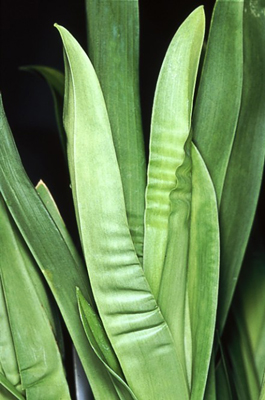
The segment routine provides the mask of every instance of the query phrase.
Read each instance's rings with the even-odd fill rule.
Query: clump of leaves
[[[232,301],[253,221],[261,183],[264,159],[265,116],[264,37],[265,16],[262,1],[216,1],[201,76],[197,78],[205,27],[203,7],[198,7],[181,25],[168,48],[157,82],[152,114],[149,161],[146,169],[141,121],[139,88],[138,1],[110,1],[87,0],[89,57],[66,29],[56,25],[63,41],[65,68],[63,127],[60,114],[63,88],[62,75],[46,67],[28,67],[44,76],[52,89],[63,147],[67,156],[77,224],[85,263],[78,253],[47,187],[41,182],[35,190],[24,171],[2,107],[0,122],[0,190],[6,204],[1,200],[1,245],[4,250],[0,263],[3,336],[1,347],[8,343],[1,355],[0,381],[4,398],[67,399],[69,395],[56,342],[59,330],[38,267],[46,280],[60,310],[80,358],[96,399],[172,400],[259,399],[265,398],[262,376],[265,365],[263,306],[254,317],[251,289],[246,288],[247,275],[242,274],[242,281]],[[249,257],[245,260],[253,268],[252,287],[259,292],[264,288],[257,277],[264,280],[260,265],[264,257],[264,248],[259,246],[258,261]],[[29,339],[23,336],[31,304],[36,304],[32,318],[40,334]],[[233,335],[223,334],[231,304],[233,310],[228,324],[233,327]],[[37,344],[39,360],[25,356],[25,348],[35,354],[32,343]],[[197,79],[199,83],[195,101],[194,94]]]

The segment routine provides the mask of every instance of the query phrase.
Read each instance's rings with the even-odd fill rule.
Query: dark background
[[[76,38],[82,46],[86,48],[85,0],[1,0],[0,74],[1,82],[0,88],[2,93],[5,110],[14,135],[25,167],[34,184],[41,178],[47,183],[55,197],[63,214],[65,209],[65,179],[61,173],[64,166],[57,133],[52,98],[46,83],[38,77],[23,71],[19,71],[19,67],[32,64],[45,65],[57,68],[63,71],[62,47],[58,32],[52,25],[56,22],[66,27]],[[181,1],[173,0],[160,1],[140,0],[141,46],[141,57],[140,62],[143,117],[146,138],[148,134],[153,94],[158,73],[167,47],[175,32],[181,23],[194,8],[202,4],[200,0]],[[208,1],[204,3],[208,24],[214,1]]]
[[[52,97],[46,83],[38,77],[25,72],[19,71],[19,67],[32,64],[39,65],[45,65],[63,70],[62,47],[58,32],[52,25],[56,22],[64,26],[72,33],[82,46],[86,48],[85,0],[1,0],[0,61],[0,89],[2,93],[5,110],[25,167],[34,185],[42,178],[50,189],[71,232],[75,234],[76,230],[73,214],[68,212],[71,206],[71,196],[68,177],[57,133]],[[153,0],[139,0],[140,10],[141,37],[140,46],[140,75],[143,118],[146,141],[148,140],[152,101],[156,81],[161,64],[168,45],[178,27],[193,9],[202,4],[200,0],[190,0],[186,1],[170,0],[161,1]],[[207,0],[203,2],[205,8],[207,25],[208,29],[213,6],[215,0]],[[264,221],[264,189],[259,208],[258,218]]]

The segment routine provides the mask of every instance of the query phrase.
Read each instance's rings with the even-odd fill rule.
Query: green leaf
[[[147,283],[132,241],[127,219],[122,184],[106,108],[100,86],[91,64],[85,53],[65,28],[58,27],[64,44],[65,52],[66,82],[66,91],[64,115],[64,122],[69,142],[68,152],[71,163],[70,171],[76,211],[84,253],[98,310],[108,336],[121,365],[126,380],[137,398],[148,400],[160,399],[164,396],[169,400],[176,400],[176,392],[180,400],[185,400],[189,398],[186,380],[175,351],[172,337]]]
[[[77,287],[77,296],[79,308],[80,315],[83,325],[85,331],[90,344],[93,349],[98,357],[104,365],[114,378],[113,382],[118,394],[122,400],[124,399],[133,400],[137,400],[136,398],[124,380],[124,377],[120,367],[119,363],[110,343],[100,319],[91,306],[85,299],[79,289]]]
[[[215,187],[218,203],[220,205],[222,193],[237,124],[241,102],[243,75],[243,0],[218,0],[214,9],[203,67],[195,105],[193,120],[193,138],[208,168]]]
[[[209,370],[207,378],[207,382],[205,390],[204,400],[215,400],[217,399],[216,394],[216,385],[215,366],[215,359],[214,352],[213,352],[210,363]]]
[[[88,43],[89,56],[99,79],[104,96],[108,113],[123,186],[128,221],[130,230],[137,254],[141,262],[143,254],[143,229],[144,207],[144,195],[146,183],[146,170],[140,107],[139,80],[139,21],[138,0],[127,0],[123,1],[109,0],[105,1],[97,0],[86,0],[87,13]]]
[[[56,225],[27,176],[24,170],[17,152],[8,123],[5,116],[1,99],[0,109],[0,190],[17,225],[47,281],[59,307],[87,375],[96,399],[104,400],[107,392],[109,399],[118,399],[109,376],[102,367],[100,362],[89,345],[80,320],[75,290],[78,285],[84,295],[89,299],[89,281],[84,266],[75,262],[69,249]]]
[[[1,196],[0,201],[1,216],[0,221],[0,242],[2,246],[0,265],[0,272],[12,335],[23,388],[25,390],[27,399],[50,399],[59,398],[70,399],[70,396],[60,353],[51,323],[51,309],[47,316],[48,299],[44,297],[42,280],[36,265],[13,221],[9,215]],[[43,305],[43,299],[47,303]]]
[[[265,23],[264,4],[263,0],[254,1],[248,0],[244,2],[244,68],[242,101],[239,120],[236,134],[230,159],[221,202],[220,213],[221,241],[221,262],[219,315],[218,324],[222,330],[229,308],[248,241],[255,213],[261,184],[265,153],[265,115],[264,111],[265,93],[265,77],[264,73],[265,57],[265,48],[260,44],[265,42]]]
[[[184,146],[190,133],[192,107],[195,83],[204,33],[204,14],[202,8],[197,8],[180,27],[172,41],[162,66],[157,85],[153,108],[150,145],[150,156],[148,170],[148,181],[146,193],[145,229],[144,248],[144,271],[154,296],[158,298],[159,291],[167,244],[167,234],[170,209],[170,193],[176,186],[176,170],[183,164],[185,156]],[[179,305],[181,313],[184,307]],[[181,283],[181,293],[184,287]],[[184,245],[187,240],[183,238]]]
[[[0,395],[2,400],[11,400],[15,398],[19,400],[25,400],[25,398],[16,388],[1,372],[0,374]],[[6,392],[1,390],[4,388],[8,391]],[[2,388],[1,386],[2,384]]]
[[[260,214],[257,214],[256,221],[254,226],[244,261],[235,296],[237,301],[236,306],[241,314],[241,317],[244,321],[251,348],[255,361],[256,368],[259,378],[259,383],[261,383],[263,377],[263,373],[265,369],[265,326],[264,322],[265,312],[265,251],[261,226]]]
[[[0,383],[5,387],[9,387],[15,390],[21,394],[22,393],[21,382],[14,346],[6,305],[6,300],[5,302],[1,278],[0,281]],[[7,399],[13,398],[13,396],[8,392],[0,385],[0,398]],[[0,247],[2,248],[3,243],[0,243]]]
[[[191,400],[203,399],[212,351],[215,328],[217,308],[219,273],[219,233],[218,214],[216,197],[212,182],[203,160],[194,144],[191,148],[192,166],[192,198],[191,211],[190,234],[188,269],[188,289],[192,339],[192,377]]]
[[[231,332],[229,336],[226,340],[226,345],[230,361],[231,367],[230,375],[234,383],[235,389],[240,400],[254,400],[258,399],[259,393],[259,386],[260,386],[253,353],[245,324],[245,322],[240,309],[238,306],[235,298],[231,308],[231,317],[229,321],[229,328]]]
[[[56,120],[60,138],[62,149],[66,157],[66,135],[63,126],[62,118],[63,110],[64,85],[64,76],[61,72],[56,69],[44,66],[32,65],[21,67],[20,66],[20,70],[38,74],[46,81],[51,91],[54,103]]]

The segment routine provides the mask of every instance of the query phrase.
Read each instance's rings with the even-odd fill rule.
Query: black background
[[[5,110],[19,149],[24,165],[34,184],[41,178],[47,183],[55,197],[63,214],[65,209],[65,174],[61,173],[64,166],[57,133],[52,98],[46,83],[38,77],[26,72],[19,71],[19,67],[32,64],[45,65],[57,68],[63,71],[63,62],[61,42],[57,30],[52,26],[56,22],[66,27],[76,38],[82,46],[86,49],[86,33],[85,0],[2,0],[1,7],[1,26],[0,57],[1,89]],[[201,5],[201,1],[181,1],[173,0],[160,1],[140,0],[141,43],[140,69],[143,118],[146,140],[148,141],[151,108],[156,79],[167,47],[175,32],[181,23],[195,7]],[[204,4],[208,25],[214,1],[208,1]]]
[[[61,41],[57,31],[52,25],[56,22],[64,26],[72,33],[82,46],[86,49],[86,33],[85,0],[1,0],[0,75],[1,81],[0,88],[2,93],[5,110],[25,167],[33,183],[37,183],[39,179],[43,179],[49,187],[71,232],[75,235],[76,229],[73,215],[68,208],[72,207],[68,176],[58,138],[52,98],[46,83],[38,77],[25,72],[19,71],[19,67],[32,64],[39,65],[45,65],[63,70],[63,62]],[[201,1],[189,1],[167,0],[163,1],[139,0],[140,10],[141,39],[140,44],[140,71],[141,95],[144,127],[146,142],[148,141],[151,110],[155,84],[162,61],[168,45],[178,27],[193,9],[202,4]],[[213,6],[215,0],[209,0],[204,3],[208,30]],[[264,189],[259,208],[259,218],[264,220]]]

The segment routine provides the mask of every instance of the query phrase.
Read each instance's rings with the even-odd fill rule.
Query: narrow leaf
[[[132,237],[139,259],[142,260],[143,250],[143,228],[144,206],[144,194],[146,183],[146,171],[140,108],[139,79],[139,21],[138,0],[127,0],[123,1],[109,0],[105,1],[97,0],[86,0],[87,12],[88,44],[89,55],[100,82],[106,103],[116,152],[121,175],[129,226]]]
[[[2,400],[11,400],[15,398],[16,399],[21,400],[25,400],[25,398],[16,388],[1,372],[0,375],[0,395]],[[3,393],[2,391],[1,384],[8,392],[8,394]],[[10,395],[10,396],[8,395],[9,393]]]
[[[147,283],[137,256],[128,226],[121,179],[103,95],[92,65],[84,52],[67,30],[58,26],[64,44],[65,52],[66,82],[66,92],[64,114],[64,122],[69,142],[68,151],[72,166],[70,170],[76,211],[84,252],[92,287],[99,313],[111,343],[119,360],[127,382],[138,399],[160,399],[164,396],[169,400],[176,400],[176,392],[181,400],[188,399],[187,383],[175,350],[172,337]]]
[[[228,165],[235,135],[241,102],[243,75],[243,1],[239,0],[217,0],[213,13],[201,78],[196,99],[193,121],[193,138],[209,170],[216,191],[218,203],[220,205],[221,198]]]
[[[83,265],[77,264],[74,259],[57,227],[28,178],[21,163],[3,108],[1,99],[0,111],[0,189],[8,207],[18,227],[45,277],[56,300],[64,319],[91,385],[94,394],[97,399],[104,400],[107,392],[109,399],[117,399],[112,382],[88,343],[80,320],[75,292],[77,285],[81,289],[83,294],[89,298],[89,281]]]
[[[183,163],[185,158],[184,146],[190,133],[192,107],[195,83],[204,33],[204,14],[202,8],[197,8],[180,27],[172,41],[162,66],[157,85],[153,108],[150,145],[150,156],[148,170],[148,181],[146,193],[145,229],[144,250],[144,271],[154,296],[158,298],[159,291],[167,244],[167,237],[170,209],[170,193],[176,186],[176,172]],[[179,305],[182,313],[184,307]],[[184,287],[181,283],[181,293]],[[183,242],[187,243],[184,237]]]
[[[265,42],[265,24],[264,1],[258,0],[254,4],[252,0],[246,0],[244,4],[244,68],[242,102],[237,130],[228,168],[221,201],[220,214],[221,244],[221,264],[220,287],[218,318],[218,326],[222,329],[224,325],[236,284],[248,241],[256,209],[263,174],[265,151],[265,115],[264,111],[265,95],[265,48],[260,44]]]

